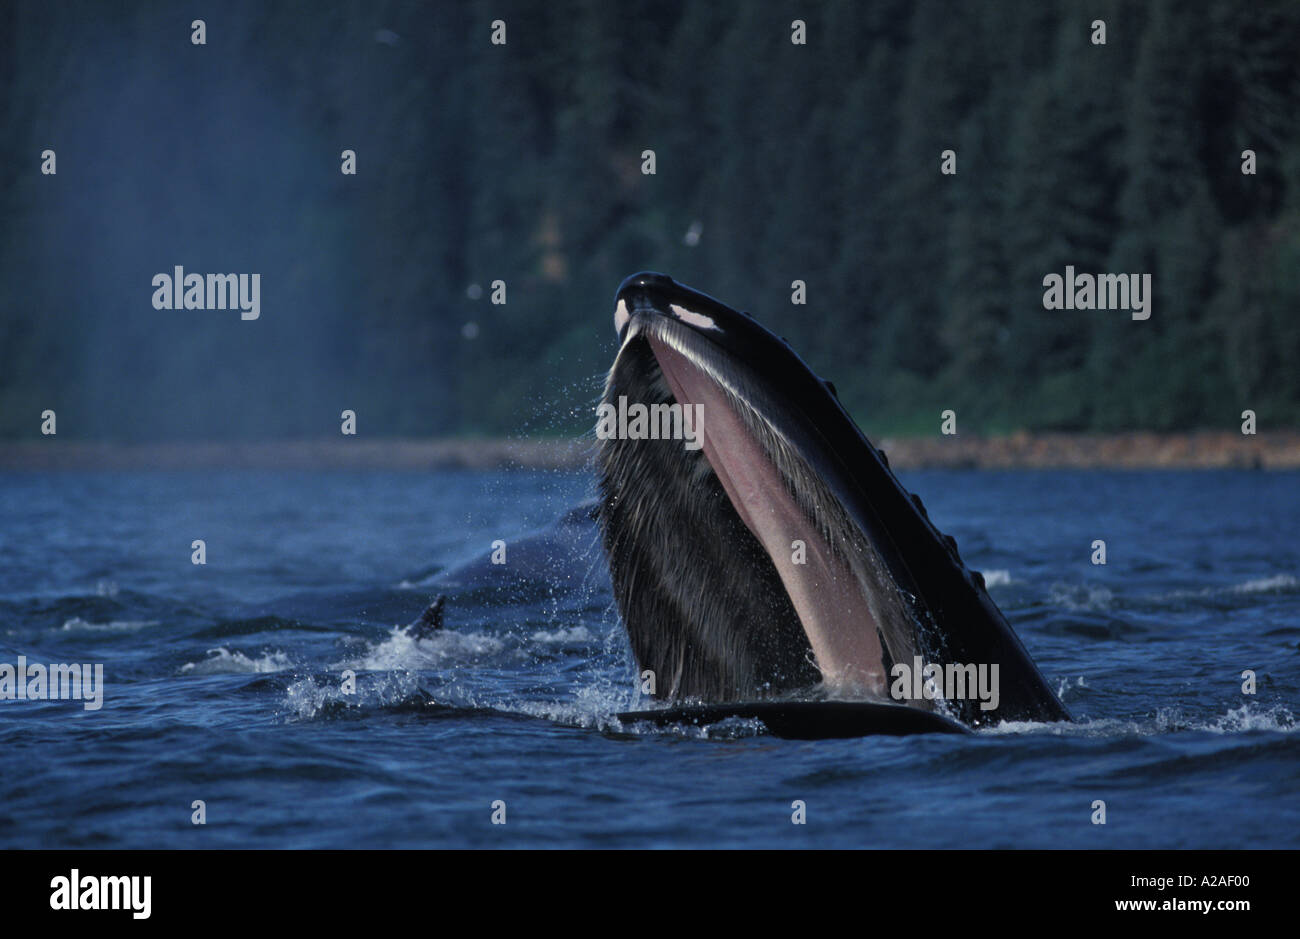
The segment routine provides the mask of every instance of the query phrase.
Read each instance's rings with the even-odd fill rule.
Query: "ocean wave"
[[[252,658],[237,650],[233,652],[223,647],[208,650],[208,658],[198,662],[187,663],[181,667],[180,672],[205,675],[216,674],[270,673],[285,670],[292,666],[287,654],[278,651],[268,652],[256,658]]]
[[[1187,728],[1223,734],[1260,730],[1291,732],[1298,730],[1295,715],[1287,708],[1281,705],[1274,705],[1267,708],[1247,703],[1237,708],[1229,709],[1226,714],[1209,721],[1189,721],[1184,723]],[[1173,712],[1171,717],[1178,718],[1177,712]]]
[[[1241,733],[1251,731],[1295,732],[1300,728],[1292,711],[1281,705],[1264,706],[1252,703],[1246,703],[1236,708],[1229,708],[1224,714],[1208,718],[1188,718],[1181,709],[1174,707],[1159,708],[1152,716],[1142,719],[1099,718],[1068,722],[1047,723],[1027,721],[1005,722],[978,730],[977,734],[994,736],[1009,734],[1042,733],[1092,737],[1151,736],[1178,732],[1199,731],[1220,734]]]
[[[496,709],[508,709],[513,712],[571,726],[605,730],[623,730],[615,715],[630,708],[633,692],[629,685],[602,680],[594,683],[577,687],[571,699],[560,701],[519,701],[501,705]]]
[[[593,638],[590,632],[584,627],[580,625],[568,628],[562,628],[552,631],[538,630],[529,637],[530,641],[537,643],[565,645],[572,644],[583,644],[591,642]]]
[[[626,684],[601,681],[575,689],[573,696],[559,700],[532,700],[503,692],[487,692],[473,683],[451,677],[432,685],[411,670],[395,670],[354,676],[350,692],[345,692],[341,675],[305,677],[293,681],[286,690],[283,706],[291,720],[309,720],[375,709],[391,710],[395,708],[457,714],[465,717],[495,715],[538,719],[562,725],[603,731],[632,732],[618,721],[616,715],[630,707],[634,692]]]
[[[1114,601],[1114,593],[1104,586],[1068,584],[1058,582],[1051,585],[1049,589],[1049,603],[1069,611],[1107,612],[1112,608]]]
[[[63,622],[61,630],[71,632],[116,632],[127,633],[158,625],[160,621],[154,620],[135,620],[100,622],[86,621],[79,617],[74,617]]]
[[[498,653],[505,647],[501,639],[477,633],[464,633],[451,630],[442,630],[423,638],[416,638],[401,628],[394,628],[388,637],[380,643],[370,646],[360,657],[342,662],[336,667],[370,671],[416,670],[424,668],[435,668],[472,661]]]
[[[1300,579],[1293,575],[1284,573],[1251,578],[1231,585],[1216,585],[1193,589],[1179,589],[1150,594],[1137,595],[1129,594],[1118,600],[1113,591],[1104,586],[1055,582],[1048,589],[1048,602],[1068,611],[1108,612],[1117,606],[1127,606],[1211,599],[1218,597],[1251,597],[1262,594],[1289,594],[1300,590]],[[992,585],[990,578],[993,574],[1006,572],[985,572],[986,584]]]
[[[1227,588],[1227,592],[1241,594],[1249,594],[1271,592],[1287,592],[1300,587],[1300,580],[1290,574],[1280,574],[1269,577],[1255,578],[1234,586]]]
[[[985,570],[982,573],[986,587],[989,588],[1010,585],[1013,581],[1009,571],[1004,569]]]
[[[344,691],[344,681],[341,675],[328,678],[305,677],[292,682],[285,691],[284,704],[290,720],[308,720],[372,708],[388,708],[407,705],[423,707],[428,705],[427,695],[421,690],[417,677],[413,673],[400,671],[366,676],[352,676],[352,691]]]
[[[1260,594],[1282,594],[1291,593],[1300,588],[1300,580],[1289,574],[1277,574],[1251,578],[1239,583],[1225,586],[1219,585],[1195,589],[1182,589],[1154,595],[1151,599],[1159,602],[1206,598],[1239,596],[1248,597]]]

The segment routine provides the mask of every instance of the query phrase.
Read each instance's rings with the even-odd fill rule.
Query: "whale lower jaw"
[[[673,439],[601,440],[602,521],[616,595],[639,664],[654,674],[656,694],[666,699],[739,700],[795,694],[887,701],[891,661],[909,661],[921,648],[914,615],[866,535],[851,524],[830,486],[823,458],[795,416],[784,409],[777,394],[747,368],[669,318],[652,315],[633,318],[606,384],[605,400],[688,405],[701,417],[696,451]]]

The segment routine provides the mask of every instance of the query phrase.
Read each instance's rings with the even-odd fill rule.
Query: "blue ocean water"
[[[101,710],[73,701],[0,701],[0,847],[1275,847],[1300,845],[1300,546],[1300,474],[1237,472],[916,472],[900,474],[975,568],[1077,720],[1071,725],[1005,725],[965,738],[930,736],[806,742],[779,740],[742,721],[707,730],[620,728],[612,714],[634,703],[633,668],[590,526],[565,526],[552,542],[520,541],[592,494],[586,474],[538,472],[243,472],[8,473],[0,476],[0,662],[103,663],[106,682]],[[438,592],[448,594],[445,632],[420,641],[401,631]],[[507,543],[504,568],[480,563],[497,538]],[[1093,540],[1106,540],[1108,564],[1091,564]],[[204,539],[207,564],[191,564],[193,540]],[[1256,671],[1257,694],[1242,694],[1243,670]],[[793,801],[806,804],[806,825],[791,824]],[[1095,799],[1106,802],[1106,825],[1093,824]],[[206,825],[192,825],[195,800],[205,803]],[[345,669],[356,673],[355,694],[342,691]],[[505,825],[491,823],[496,801],[505,802]]]

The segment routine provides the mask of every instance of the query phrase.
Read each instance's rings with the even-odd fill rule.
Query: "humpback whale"
[[[934,527],[920,499],[906,490],[838,400],[833,384],[818,378],[787,343],[746,314],[660,274],[646,271],[625,279],[616,292],[614,322],[620,346],[605,383],[602,412],[643,404],[645,413],[697,415],[684,440],[619,423],[617,433],[598,431],[599,525],[617,607],[647,689],[665,707],[630,713],[627,719],[709,720],[728,715],[770,718],[793,736],[848,736],[874,732],[959,731],[1003,721],[1062,721],[1070,717],[985,589],[982,576],[962,563],[954,540]],[[989,675],[995,686],[991,695],[971,693]]]

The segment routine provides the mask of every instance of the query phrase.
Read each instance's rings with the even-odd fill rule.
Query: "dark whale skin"
[[[808,740],[863,737],[871,735],[902,736],[925,733],[967,734],[971,731],[964,725],[934,712],[895,704],[845,701],[758,701],[669,707],[620,713],[617,719],[624,724],[646,722],[661,727],[675,725],[706,726],[728,719],[758,719],[773,736],[788,739]]]

